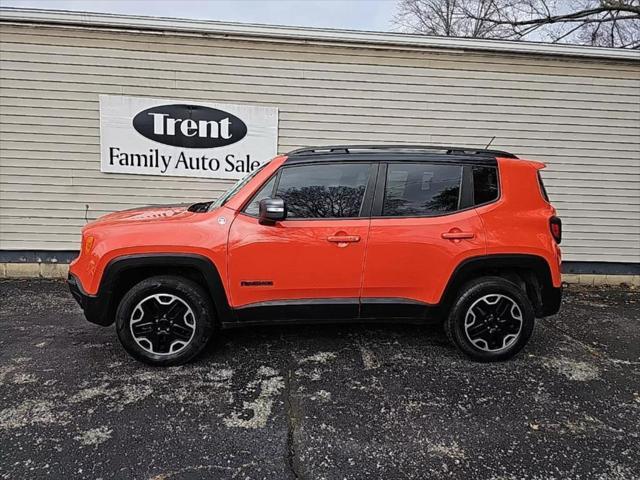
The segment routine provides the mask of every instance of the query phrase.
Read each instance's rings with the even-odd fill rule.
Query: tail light
[[[549,222],[551,235],[552,235],[557,244],[561,244],[562,234],[562,223],[560,218],[556,216],[552,216]]]

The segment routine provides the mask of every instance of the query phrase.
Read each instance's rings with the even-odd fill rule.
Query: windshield
[[[211,205],[209,209],[210,211],[216,208],[218,208],[224,205],[245,185],[266,166],[270,162],[266,162],[255,170],[239,180],[234,184],[222,195],[215,201]]]

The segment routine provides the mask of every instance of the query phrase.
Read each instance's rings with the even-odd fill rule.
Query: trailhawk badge
[[[238,179],[258,168],[263,163],[276,155],[277,143],[278,110],[272,107],[191,102],[105,95],[100,95],[101,144],[101,171],[111,173],[182,176],[227,179]]]

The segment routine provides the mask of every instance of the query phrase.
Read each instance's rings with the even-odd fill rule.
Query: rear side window
[[[371,163],[345,163],[341,164],[331,163],[299,166],[284,168],[281,173],[275,196],[286,200],[288,219],[303,218],[336,218],[359,217],[371,168]]]
[[[478,166],[473,168],[473,180],[474,204],[478,205],[490,202],[496,200],[498,197],[498,188],[497,167]]]
[[[432,216],[454,211],[459,209],[461,178],[462,180],[462,166],[421,163],[388,163],[387,173],[382,212],[382,216]]]

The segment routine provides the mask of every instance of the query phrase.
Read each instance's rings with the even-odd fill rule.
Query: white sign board
[[[276,155],[277,147],[278,109],[271,107],[194,102],[182,100],[139,98],[123,96],[100,95],[101,167],[101,172],[156,175],[199,177],[221,179],[239,179]]]

